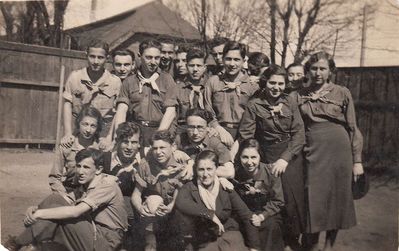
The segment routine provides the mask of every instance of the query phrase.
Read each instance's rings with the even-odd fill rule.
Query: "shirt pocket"
[[[343,105],[341,105],[329,103],[324,105],[324,109],[326,114],[327,115],[333,118],[338,118],[342,116],[343,112]]]
[[[143,99],[144,95],[145,96],[144,92],[140,93],[139,94],[139,89],[138,87],[136,88],[132,88],[129,93],[129,99],[131,103],[141,103]]]
[[[289,107],[285,105],[283,105],[281,113],[277,115],[278,119],[278,122],[282,128],[282,129],[287,130],[289,130],[291,127],[293,114]]]

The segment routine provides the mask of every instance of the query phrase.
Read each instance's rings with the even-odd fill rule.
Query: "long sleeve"
[[[250,138],[254,138],[256,130],[256,115],[253,109],[254,109],[253,104],[252,102],[249,102],[243,114],[242,119],[240,123],[239,130],[239,136],[240,140],[242,140]]]
[[[345,117],[347,124],[351,141],[353,160],[354,163],[362,163],[363,136],[357,126],[356,121],[355,109],[353,99],[350,91],[346,88],[344,89],[346,98],[345,102],[346,104]]]
[[[244,230],[247,241],[247,245],[248,247],[257,249],[260,247],[260,243],[258,229],[254,226],[253,226],[251,222],[251,218],[253,214],[248,208],[247,206],[242,200],[238,194],[234,191],[231,192],[229,192],[229,195],[232,207],[232,210],[238,215],[242,222],[244,226]]]
[[[210,220],[212,220],[214,213],[212,210],[207,209],[203,203],[194,201],[194,200],[191,194],[191,190],[190,188],[194,185],[190,182],[186,184],[179,190],[179,192],[177,196],[175,205],[177,209],[178,210],[183,213],[190,216],[206,218]]]
[[[213,81],[211,81],[215,78],[210,78],[206,84],[205,86],[204,93],[204,103],[205,109],[209,111],[212,115],[215,120],[217,118],[215,110],[214,111],[212,102],[213,88]]]
[[[282,209],[284,205],[284,198],[282,186],[281,181],[281,179],[275,177],[269,173],[269,184],[271,184],[271,188],[274,194],[274,195],[267,203],[264,207],[263,206],[264,210],[262,213],[266,219],[269,217],[281,212]]]
[[[291,111],[292,113],[292,121],[290,130],[290,134],[291,138],[288,145],[287,149],[282,153],[281,158],[287,161],[288,162],[296,155],[302,151],[303,147],[305,144],[305,138],[304,123],[301,116],[297,103],[293,98],[289,97]]]
[[[61,148],[58,153],[55,156],[55,160],[54,160],[52,168],[49,175],[49,183],[50,187],[53,192],[66,193],[66,190],[62,182],[63,173],[64,167],[64,160],[62,150],[61,152]]]

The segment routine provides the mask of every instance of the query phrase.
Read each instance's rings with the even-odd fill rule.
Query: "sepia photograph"
[[[0,251],[399,251],[399,0],[36,0],[0,1]]]

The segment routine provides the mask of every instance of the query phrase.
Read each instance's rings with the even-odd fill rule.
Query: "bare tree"
[[[65,0],[63,1],[54,1],[50,2],[42,1],[12,2],[0,2],[0,7],[3,18],[5,22],[5,28],[7,40],[18,42],[51,46],[60,46],[65,11],[69,1]]]

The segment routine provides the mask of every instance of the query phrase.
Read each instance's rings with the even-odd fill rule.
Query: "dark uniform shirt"
[[[361,155],[363,144],[363,137],[357,126],[356,122],[355,109],[351,93],[346,87],[341,86],[331,83],[327,85],[317,94],[310,92],[309,88],[300,90],[296,96],[298,101],[299,107],[302,114],[305,126],[315,122],[324,122],[329,121],[343,124],[348,131],[351,140],[352,148],[353,161],[357,163],[362,161]]]
[[[228,89],[225,80],[225,75],[218,76],[214,76],[210,77],[205,87],[204,97],[205,99],[205,108],[210,111],[219,123],[239,123],[245,108],[249,99],[255,92],[259,88],[258,85],[252,84],[249,81],[248,75],[243,73],[239,73],[239,74],[234,82],[240,83],[239,88],[235,89]]]
[[[185,163],[180,163],[172,156],[169,160],[165,167],[163,167],[151,156],[152,154],[150,151],[147,155],[147,157],[140,162],[137,174],[135,178],[136,182],[143,188],[143,195],[144,197],[156,194],[161,196],[164,200],[164,204],[167,205],[173,200],[173,196],[176,189],[180,188],[183,184],[181,178],[181,172],[185,167]],[[164,169],[169,167],[178,169],[178,171],[168,176],[161,176],[157,179],[155,179],[158,174]]]
[[[265,216],[265,219],[270,216],[280,213],[284,205],[284,199],[281,181],[280,178],[273,175],[269,166],[261,162],[258,171],[252,178],[244,168],[240,166],[236,166],[235,185],[235,189],[240,196],[247,205],[251,211],[258,214],[261,213]],[[255,192],[249,192],[251,187],[257,191]]]
[[[260,92],[250,100],[243,115],[239,129],[240,139],[256,138],[259,140],[261,145],[270,145],[288,140],[289,140],[288,147],[282,154],[280,157],[288,162],[292,159],[292,157],[300,152],[305,142],[304,125],[298,107],[297,103],[293,97],[283,94],[279,98],[274,106],[270,105],[268,101],[264,98],[264,94]]]
[[[163,72],[159,69],[158,72],[159,76],[155,81],[160,91],[153,90],[151,86],[147,84],[142,87],[142,93],[140,93],[140,82],[137,73],[126,78],[123,82],[121,90],[116,103],[124,103],[128,105],[132,121],[141,121],[160,122],[167,107],[172,107],[177,105],[176,94],[176,85],[172,77],[168,74]]]
[[[182,81],[178,83],[177,90],[178,113],[178,122],[186,120],[186,114],[189,109],[197,108],[204,109],[204,103],[205,105],[204,96],[204,90],[206,82],[209,78],[205,75],[201,80],[199,84],[200,89],[199,92],[194,91],[192,83],[188,80]]]
[[[231,157],[230,152],[226,145],[221,142],[219,138],[214,136],[210,137],[207,135],[201,143],[197,145],[190,142],[188,135],[185,133],[177,136],[176,141],[179,149],[188,154],[192,158],[190,159],[195,159],[198,153],[202,152],[204,150],[210,150],[214,151],[217,155],[219,159],[219,164],[222,165],[228,162],[231,162]]]

